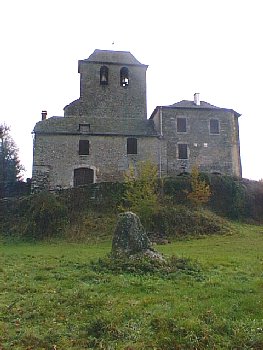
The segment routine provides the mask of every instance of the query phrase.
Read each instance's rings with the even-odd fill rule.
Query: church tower
[[[88,59],[80,60],[78,66],[78,71],[80,74],[80,98],[64,108],[65,116],[89,116],[95,118],[115,118],[119,119],[132,118],[146,120],[147,116],[146,103],[146,71],[148,66],[140,63],[130,52],[120,51],[95,50]]]

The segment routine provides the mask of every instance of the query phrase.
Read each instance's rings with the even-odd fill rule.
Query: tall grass
[[[110,250],[111,241],[89,245],[62,242],[54,244],[42,243],[32,244],[0,245],[0,349],[32,350],[37,349],[75,349],[161,349],[263,349],[263,343],[263,252],[263,228],[258,226],[249,226],[235,224],[235,230],[239,233],[229,236],[213,236],[176,242],[156,248],[166,255],[187,258],[200,267],[199,272],[192,275],[188,270],[179,269],[172,274],[164,276],[157,274],[115,273],[94,271],[90,262],[105,257]]]

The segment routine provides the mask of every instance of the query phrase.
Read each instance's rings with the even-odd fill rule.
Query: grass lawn
[[[235,225],[239,233],[231,236],[215,236],[184,241],[176,241],[171,244],[155,247],[168,256],[174,255],[191,259],[201,268],[197,271],[181,270],[166,276],[155,275],[117,274],[93,271],[90,262],[106,255],[110,250],[110,242],[90,245],[65,243],[7,244],[0,244],[0,350],[19,349],[51,349],[55,350],[86,349],[161,349],[263,349],[263,227],[243,225]]]

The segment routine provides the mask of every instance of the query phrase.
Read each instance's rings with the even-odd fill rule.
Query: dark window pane
[[[186,132],[186,118],[177,118],[177,132]]]
[[[210,133],[213,134],[219,134],[219,121],[216,119],[211,119],[210,122]]]
[[[137,139],[135,138],[128,138],[127,141],[127,154],[137,154]]]
[[[80,140],[79,143],[79,155],[89,155],[89,141],[87,140]]]
[[[187,144],[178,144],[178,158],[181,159],[188,159],[188,157]]]

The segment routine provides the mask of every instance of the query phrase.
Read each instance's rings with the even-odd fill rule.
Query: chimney
[[[44,110],[41,112],[42,116],[42,120],[46,120],[47,116],[47,111]]]
[[[194,96],[194,104],[198,106],[200,106],[200,93],[195,93]]]

